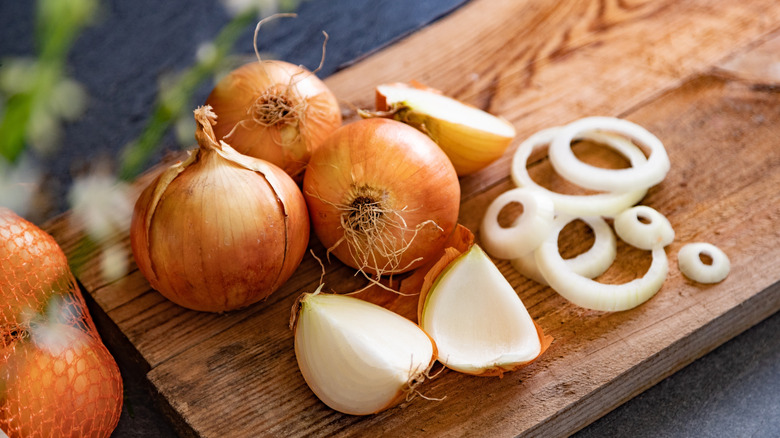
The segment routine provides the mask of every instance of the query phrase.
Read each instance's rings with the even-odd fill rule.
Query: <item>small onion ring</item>
[[[488,207],[482,221],[481,228],[481,242],[484,249],[494,257],[501,259],[514,259],[533,252],[547,236],[551,229],[554,216],[554,204],[549,198],[542,194],[526,188],[517,188],[507,191],[498,196]],[[512,202],[517,202],[523,205],[523,213],[517,217],[510,227],[502,227],[498,222],[498,217],[501,210]]]
[[[604,273],[612,264],[616,257],[616,238],[612,230],[602,217],[583,217],[579,219],[584,222],[593,230],[595,239],[592,245],[587,251],[565,261],[568,269],[586,278],[594,278]],[[536,264],[534,253],[528,254],[511,260],[512,266],[521,274],[541,284],[549,285]]]
[[[726,254],[719,248],[709,243],[701,242],[685,244],[678,252],[678,266],[681,272],[688,278],[696,282],[708,284],[717,283],[725,279],[730,270],[730,261]],[[702,254],[708,256],[712,259],[712,263],[708,265],[702,262],[700,257]]]
[[[628,209],[617,215],[614,220],[614,227],[617,234],[622,240],[630,245],[643,250],[651,250],[657,246],[665,247],[674,241],[675,233],[668,219],[663,214],[652,208],[644,205],[640,205]],[[642,222],[640,218],[647,219],[649,223]]]
[[[527,161],[533,151],[538,148],[550,144],[560,131],[561,127],[554,127],[537,132],[523,142],[516,151],[513,157],[511,172],[512,179],[517,186],[530,188],[546,195],[552,199],[557,212],[579,217],[596,216],[612,216],[634,205],[645,196],[647,190],[643,189],[620,193],[604,193],[589,195],[570,195],[554,192],[537,184],[528,174]],[[589,138],[596,141],[602,142],[628,159],[632,166],[638,166],[647,161],[646,157],[638,147],[623,137],[601,133],[592,133]]]
[[[558,132],[550,145],[548,153],[552,165],[559,174],[570,181],[588,189],[616,192],[625,192],[646,189],[661,182],[669,171],[670,161],[662,142],[654,135],[642,127],[627,120],[609,117],[587,117],[575,121],[565,126]],[[577,138],[592,138],[596,130],[614,132],[635,140],[649,148],[651,152],[649,159],[645,163],[633,165],[629,169],[608,169],[596,167],[581,161],[575,156],[571,148],[571,142]]]
[[[557,241],[561,229],[574,218],[570,217],[559,216],[555,221],[553,230],[535,252],[535,258],[540,271],[553,289],[572,303],[585,308],[601,311],[621,311],[633,308],[648,300],[658,292],[663,284],[668,273],[667,257],[662,247],[657,247],[652,250],[652,264],[644,276],[623,284],[605,284],[586,278],[571,271],[567,266],[565,261],[560,255]]]

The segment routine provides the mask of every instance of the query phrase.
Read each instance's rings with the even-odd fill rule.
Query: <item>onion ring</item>
[[[668,219],[662,214],[649,206],[639,205],[628,209],[617,215],[614,220],[614,225],[615,231],[620,238],[630,245],[643,250],[651,250],[657,246],[665,247],[674,241],[675,234],[674,230]],[[641,219],[646,219],[648,223],[643,222]]]
[[[648,190],[644,189],[620,193],[604,193],[588,195],[570,195],[554,192],[537,184],[528,174],[527,161],[533,151],[538,148],[550,144],[560,131],[561,127],[554,127],[537,132],[524,141],[518,148],[513,157],[511,172],[512,179],[517,186],[530,188],[546,195],[554,202],[556,211],[577,217],[598,216],[612,216],[634,205],[644,197]],[[589,137],[593,140],[604,143],[628,159],[632,166],[638,166],[647,161],[646,157],[638,147],[623,137],[601,133],[594,133]]]
[[[719,248],[709,243],[701,242],[685,244],[678,252],[678,266],[681,272],[688,278],[696,282],[708,284],[717,283],[725,279],[730,270],[730,261],[726,254]],[[701,255],[705,255],[711,258],[712,264],[706,264],[700,259]]]
[[[593,244],[587,251],[565,261],[568,269],[586,278],[594,278],[602,274],[609,268],[616,258],[616,238],[612,230],[602,217],[583,217],[578,219],[584,221],[594,232],[595,239]],[[534,253],[528,254],[511,260],[512,266],[521,274],[541,284],[549,285],[537,266]]]
[[[641,126],[623,119],[608,117],[587,117],[575,121],[565,126],[558,132],[550,145],[548,153],[552,165],[559,174],[568,180],[588,189],[616,192],[625,192],[646,189],[661,182],[669,171],[670,161],[662,142],[654,135]],[[575,156],[571,148],[571,142],[577,138],[592,138],[596,130],[615,132],[647,146],[651,152],[649,159],[644,163],[632,164],[632,168],[620,169],[608,169],[596,167],[581,161]]]
[[[482,221],[481,228],[481,239],[482,247],[491,255],[500,259],[513,259],[533,252],[546,237],[551,229],[554,216],[554,204],[549,198],[542,194],[525,188],[517,188],[507,191],[498,196],[488,207]],[[498,217],[501,210],[512,202],[517,202],[523,205],[523,213],[517,217],[510,227],[502,227],[498,222]]]
[[[553,230],[535,252],[535,258],[540,271],[553,289],[569,301],[584,308],[601,311],[621,311],[633,308],[648,300],[658,292],[663,284],[668,273],[667,257],[662,247],[657,247],[652,250],[652,264],[644,276],[623,284],[603,284],[577,274],[568,269],[565,261],[560,255],[557,242],[560,231],[573,218],[560,216],[555,221]]]

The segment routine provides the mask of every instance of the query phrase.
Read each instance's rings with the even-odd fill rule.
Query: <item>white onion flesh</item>
[[[527,188],[517,188],[505,192],[498,196],[489,206],[483,218],[481,226],[481,243],[485,250],[494,257],[501,259],[514,259],[533,252],[545,238],[551,229],[554,216],[554,203],[546,196]],[[523,212],[515,219],[510,227],[502,227],[498,222],[499,215],[503,208],[514,202],[523,205]]]
[[[317,293],[305,295],[301,300],[295,328],[295,352],[302,375],[313,392],[328,406],[341,412],[354,415],[366,415],[376,413],[393,406],[405,399],[412,383],[424,376],[434,359],[435,347],[429,336],[415,324],[395,313],[379,306],[350,296]]]
[[[696,282],[708,284],[717,283],[725,279],[730,271],[730,261],[727,255],[719,248],[709,243],[701,242],[685,244],[678,253],[678,266],[681,272],[688,278]],[[710,264],[704,263],[701,258],[702,255],[707,256],[712,260]]]
[[[614,262],[617,252],[617,243],[614,232],[602,217],[583,217],[577,219],[581,220],[587,224],[593,232],[595,237],[594,242],[588,250],[572,258],[564,260],[568,269],[577,274],[587,278],[594,278],[604,273]],[[536,264],[535,254],[533,252],[511,261],[512,266],[521,274],[541,284],[549,285]]]
[[[511,371],[535,359],[542,351],[540,336],[527,310],[513,288],[490,259],[476,244],[471,249],[452,262],[437,279],[426,297],[420,323],[422,328],[434,338],[438,351],[438,360],[448,368],[465,373],[479,375],[500,375],[504,372]]]
[[[555,135],[548,152],[551,163],[557,172],[566,179],[587,189],[615,192],[628,192],[646,189],[661,182],[669,171],[670,162],[662,142],[654,135],[642,127],[627,120],[609,117],[586,117],[566,125]],[[614,132],[635,140],[649,148],[651,153],[648,160],[644,163],[632,164],[631,168],[619,169],[608,169],[596,167],[581,161],[573,154],[571,142],[578,138],[594,139],[598,131]]]
[[[646,194],[646,188],[631,191],[613,192],[585,195],[570,195],[558,193],[541,186],[534,181],[528,173],[527,164],[529,157],[536,149],[547,146],[557,137],[562,127],[553,127],[538,132],[527,139],[519,146],[514,155],[511,170],[511,175],[514,183],[520,187],[526,187],[540,192],[548,196],[554,203],[556,212],[580,217],[595,216],[613,216],[639,202]],[[627,158],[633,167],[640,166],[647,162],[647,158],[638,147],[628,140],[619,136],[602,133],[593,133],[588,138],[606,145]]]
[[[633,308],[645,302],[657,293],[665,280],[668,273],[668,263],[663,247],[657,247],[652,249],[652,264],[644,276],[623,284],[604,284],[582,276],[570,270],[559,253],[558,242],[559,233],[567,223],[575,218],[560,216],[556,218],[553,230],[548,237],[535,252],[535,257],[539,270],[552,288],[564,298],[577,305],[589,309],[601,311],[621,311]]]
[[[671,224],[667,218],[656,210],[647,206],[641,205],[633,207],[622,212],[615,217],[614,222],[615,231],[620,238],[631,246],[644,250],[651,250],[658,246],[665,247],[674,241],[675,233]],[[640,219],[644,219],[648,222],[644,222]]]

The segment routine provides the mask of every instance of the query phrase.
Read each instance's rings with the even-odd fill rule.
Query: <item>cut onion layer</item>
[[[544,351],[551,341],[534,322],[513,288],[490,259],[476,244],[469,250],[450,263],[437,278],[424,300],[420,325],[435,341],[438,351],[438,360],[448,368],[468,374],[487,376],[500,375],[518,368],[534,360]]]
[[[376,413],[392,407],[413,395],[417,385],[423,381],[434,359],[435,347],[429,336],[409,320],[380,306],[349,296],[331,294],[315,293],[302,295],[293,309],[293,322],[295,330],[295,353],[302,375],[313,392],[328,406],[341,412],[354,415],[364,415]]]
[[[578,275],[592,279],[604,273],[614,262],[617,252],[617,241],[612,230],[602,217],[584,217],[579,219],[586,223],[593,231],[595,238],[594,243],[587,251],[565,261],[567,268]],[[536,263],[535,254],[533,252],[512,260],[511,264],[521,274],[541,284],[548,285],[547,281],[539,270]]]
[[[514,259],[533,252],[544,239],[551,229],[554,216],[554,204],[547,196],[526,188],[517,188],[505,192],[498,196],[490,205],[486,211],[481,226],[481,242],[487,252],[494,257],[502,259]],[[514,221],[510,227],[502,227],[498,222],[499,215],[502,209],[514,202],[521,204],[524,210]]]
[[[627,120],[609,117],[587,117],[573,122],[565,126],[556,134],[549,148],[549,156],[551,163],[557,172],[566,179],[588,189],[615,192],[627,192],[645,189],[662,182],[670,168],[670,162],[662,142],[654,135],[642,127]],[[632,167],[624,169],[608,169],[596,167],[581,161],[575,156],[571,148],[572,141],[578,138],[594,139],[595,131],[606,131],[618,133],[648,147],[651,152],[649,159],[643,163],[632,164]]]
[[[561,256],[558,247],[558,236],[563,227],[574,218],[559,216],[556,220],[552,231],[546,240],[535,252],[536,262],[540,271],[551,287],[557,292],[572,303],[585,308],[601,311],[619,311],[631,309],[643,303],[656,294],[661,287],[668,273],[668,263],[663,247],[657,247],[652,249],[652,264],[644,276],[620,285],[610,284],[604,284],[582,276],[570,270]]]
[[[626,210],[616,216],[614,222],[615,231],[620,238],[628,244],[640,249],[647,250],[651,250],[656,247],[665,247],[674,241],[675,233],[670,222],[665,216],[654,209],[647,206],[639,205]]]
[[[563,213],[574,216],[613,216],[639,202],[647,192],[646,188],[631,191],[603,193],[588,195],[570,195],[554,192],[536,183],[528,174],[527,163],[530,156],[536,149],[548,146],[563,128],[553,127],[538,132],[527,139],[518,147],[513,158],[511,173],[512,179],[517,186],[530,188],[546,195],[554,202],[556,212]],[[613,149],[628,159],[632,166],[640,166],[648,160],[638,147],[623,137],[601,133],[592,133],[589,138],[594,141],[602,143]]]
[[[730,271],[730,261],[726,254],[719,248],[709,243],[701,242],[685,244],[678,253],[678,266],[681,272],[688,278],[696,282],[708,284],[717,283],[725,279]],[[707,264],[703,262],[702,256],[710,257],[711,263]]]

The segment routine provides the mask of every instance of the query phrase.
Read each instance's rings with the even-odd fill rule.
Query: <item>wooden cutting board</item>
[[[461,223],[476,233],[485,207],[499,194],[512,187],[508,172],[511,156],[520,141],[537,130],[593,115],[621,116],[645,126],[665,143],[673,166],[667,177],[641,201],[666,215],[676,230],[676,241],[667,248],[670,270],[663,288],[653,299],[636,309],[615,313],[591,312],[570,304],[554,292],[515,273],[507,261],[498,263],[539,325],[556,340],[538,362],[501,378],[478,378],[445,371],[422,388],[425,395],[442,401],[420,399],[374,416],[354,417],[331,411],[312,394],[298,371],[288,321],[293,300],[303,291],[313,291],[319,282],[320,266],[308,255],[292,279],[266,301],[240,311],[219,315],[189,311],[171,303],[150,288],[135,266],[122,279],[107,281],[101,273],[101,258],[109,245],[129,251],[128,235],[121,233],[85,246],[84,227],[72,214],[63,216],[47,226],[79,268],[76,274],[102,313],[94,316],[110,324],[104,338],[143,368],[170,417],[182,433],[203,436],[515,436],[559,436],[573,433],[687,364],[780,309],[780,21],[780,3],[774,0],[620,1],[475,0],[447,17],[326,80],[340,100],[370,109],[375,84],[415,79],[510,120],[518,129],[518,139],[503,158],[477,174],[462,179]],[[685,279],[677,270],[677,250],[691,241],[710,241],[731,257],[732,270],[725,282],[703,286]],[[621,283],[642,274],[649,264],[649,254],[619,246],[618,262],[601,280]],[[358,287],[353,272],[336,262],[326,265],[326,281],[342,292]],[[551,187],[565,189],[542,154],[529,166],[533,177]],[[562,243],[564,253],[588,243],[571,239]],[[311,247],[321,255],[324,249],[313,239]]]

